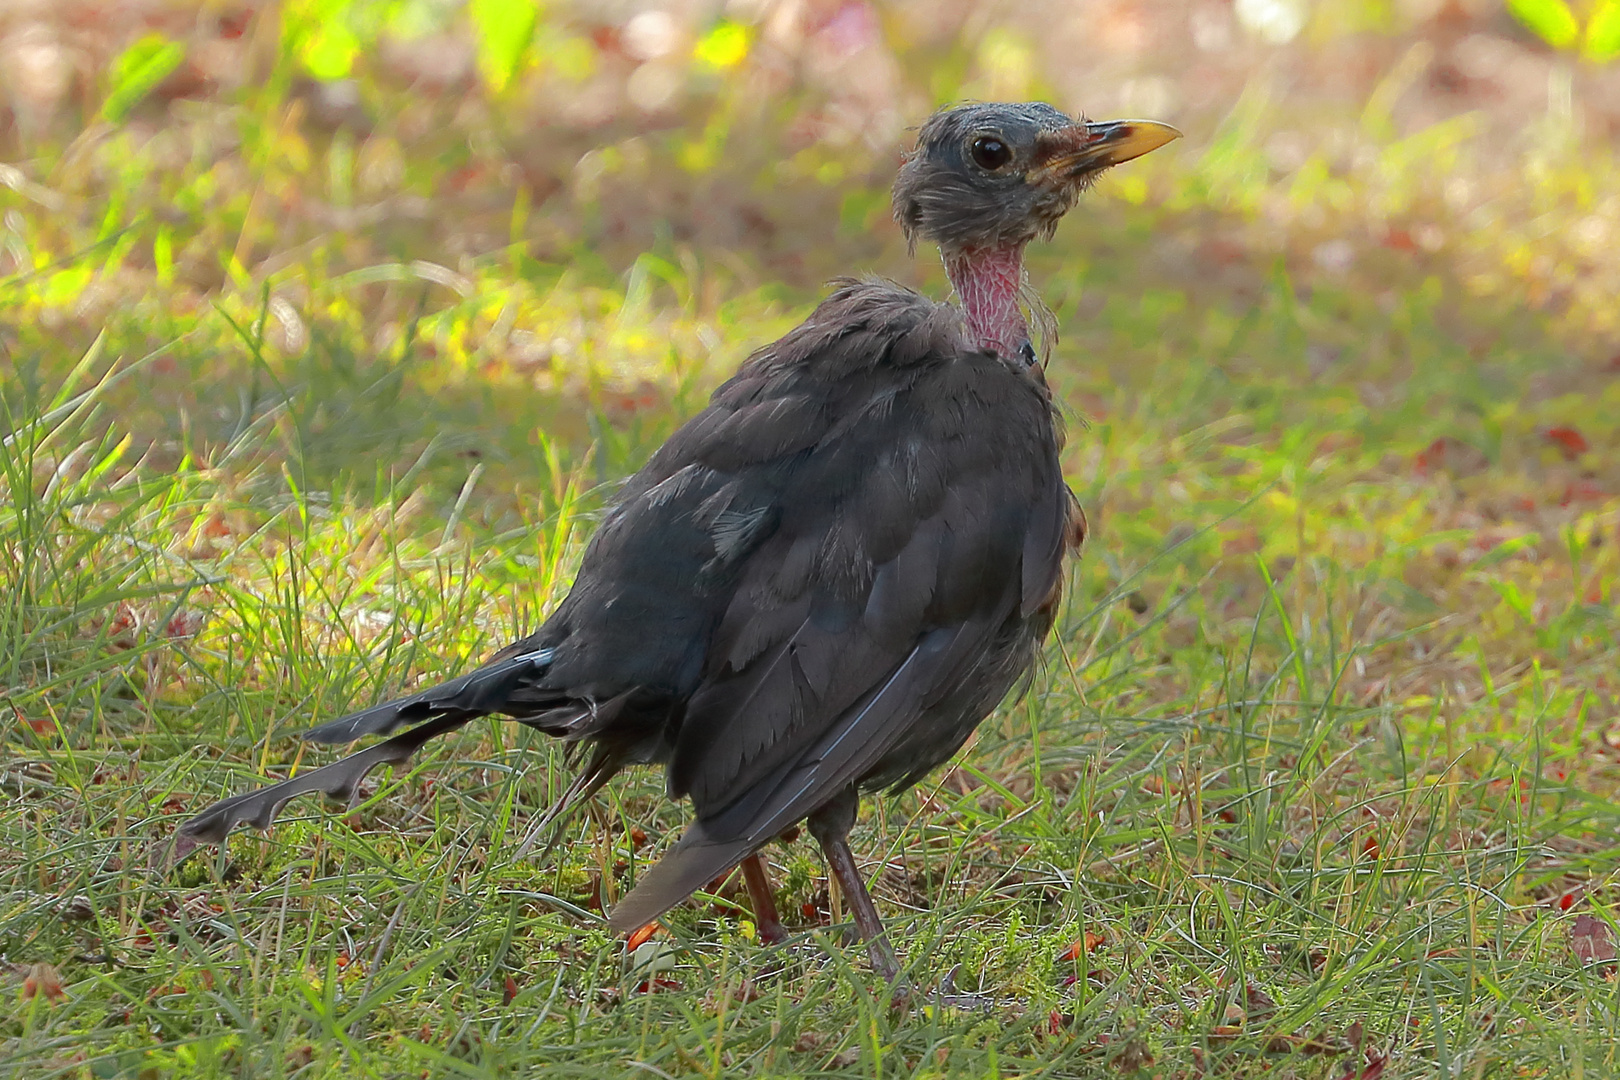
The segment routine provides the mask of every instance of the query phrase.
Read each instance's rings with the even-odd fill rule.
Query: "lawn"
[[[352,810],[295,802],[274,829],[166,866],[174,827],[216,798],[330,757],[293,737],[312,722],[464,669],[537,623],[566,592],[584,542],[619,482],[742,360],[808,314],[832,274],[880,272],[944,297],[933,253],[908,257],[886,194],[906,126],[955,96],[1048,97],[1065,105],[1124,67],[1067,75],[1036,23],[974,4],[942,31],[907,4],[830,6],[793,24],[746,3],[726,19],[598,24],[588,7],[547,9],[516,52],[472,22],[442,6],[402,4],[383,26],[364,3],[227,9],[73,39],[100,75],[64,89],[50,112],[16,88],[0,128],[0,890],[0,1074],[26,1077],[197,1076],[1470,1077],[1619,1075],[1620,835],[1620,165],[1615,68],[1554,53],[1489,3],[1399,17],[1376,4],[1323,4],[1293,42],[1195,18],[1138,69],[1120,110],[1150,94],[1189,138],[1106,178],[1030,263],[1063,332],[1048,373],[1069,414],[1065,470],[1093,525],[1034,687],[996,712],[952,764],[906,795],[869,799],[852,839],[912,984],[981,994],[982,1007],[890,1007],[807,835],[768,849],[793,939],[760,945],[736,881],[683,906],[630,955],[601,916],[685,822],[646,769],[618,779],[548,853],[518,856],[533,821],[572,777],[561,749],[511,723],[482,722],[371,779]],[[1178,8],[1115,4],[1157,34]],[[1501,72],[1470,75],[1493,47]]]

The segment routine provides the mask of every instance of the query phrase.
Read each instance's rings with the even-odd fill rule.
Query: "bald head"
[[[1178,136],[1175,129],[1148,120],[1097,124],[1075,119],[1046,103],[969,103],[943,108],[927,120],[920,130],[916,148],[903,165],[893,189],[894,214],[912,243],[920,239],[937,243],[946,250],[1019,247],[1038,237],[1047,238],[1084,189],[1103,169],[1143,154]]]

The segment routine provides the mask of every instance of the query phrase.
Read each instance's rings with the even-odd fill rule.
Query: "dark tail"
[[[277,784],[222,800],[183,824],[179,830],[181,836],[200,843],[221,843],[236,825],[245,823],[266,830],[285,803],[296,796],[318,791],[335,800],[348,801],[366,775],[378,765],[387,764],[397,767],[406,763],[424,743],[473,719],[472,715],[459,715],[434,720],[329,764]]]
[[[414,694],[342,717],[306,732],[304,738],[321,743],[348,743],[369,734],[388,734],[407,724],[418,724],[405,732],[332,763],[274,785],[226,799],[211,806],[181,826],[178,835],[193,847],[199,843],[221,843],[238,823],[267,829],[287,800],[316,790],[343,802],[351,798],[366,775],[379,765],[403,766],[426,741],[491,713],[525,716],[567,700],[539,686],[549,668],[554,651],[519,642],[473,672]]]
[[[513,713],[514,699],[523,697],[549,670],[554,650],[530,648],[514,655],[496,658],[469,673],[410,696],[365,709],[315,727],[302,735],[307,740],[327,744],[347,744],[367,735],[389,734],[405,725],[435,718],[461,715],[462,722],[493,713]],[[542,703],[538,699],[521,703],[529,708]]]

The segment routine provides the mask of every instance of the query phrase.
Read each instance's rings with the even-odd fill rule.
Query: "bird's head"
[[[1160,122],[1131,120],[1096,123],[1074,119],[1046,103],[968,103],[939,110],[922,126],[915,150],[903,164],[893,190],[894,214],[910,241],[928,240],[950,250],[1020,246],[1038,237],[1048,239],[1078,196],[1104,169],[1145,154],[1180,136],[1177,130]]]
[[[1037,369],[1038,358],[1018,299],[1023,280],[1022,251],[1032,239],[1049,238],[1076,198],[1106,168],[1140,156],[1180,136],[1177,130],[1162,123],[1135,120],[1094,123],[1073,118],[1045,103],[970,103],[943,108],[922,125],[915,150],[903,164],[893,190],[894,214],[910,242],[931,241],[940,245],[948,273],[962,301],[969,333],[981,347],[994,351],[1006,361]]]

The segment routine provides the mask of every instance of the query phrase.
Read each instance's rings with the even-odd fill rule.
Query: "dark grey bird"
[[[1099,172],[1165,144],[1179,133],[1154,121],[1086,122],[1044,104],[973,104],[947,107],[927,120],[894,185],[894,214],[909,240],[938,243],[960,304],[940,303],[891,282],[843,280],[802,325],[758,352],[627,483],[590,542],[571,592],[539,629],[461,677],[313,728],[304,738],[332,745],[383,735],[385,740],[310,773],[217,803],[181,827],[187,842],[221,842],[238,823],[266,828],[287,799],[312,790],[346,801],[376,764],[402,765],[424,742],[484,715],[506,716],[560,739],[590,744],[591,754],[549,820],[588,798],[627,764],[663,766],[670,799],[690,799],[693,822],[610,914],[616,930],[637,930],[740,863],[765,936],[782,934],[759,848],[806,818],[881,976],[893,980],[899,968],[847,841],[862,791],[906,789],[954,754],[988,713],[1031,671],[1059,604],[1064,559],[1085,537],[1084,518],[1060,471],[1061,428],[1026,312],[1043,311],[1026,290],[1021,254],[1031,240],[1047,237]]]

